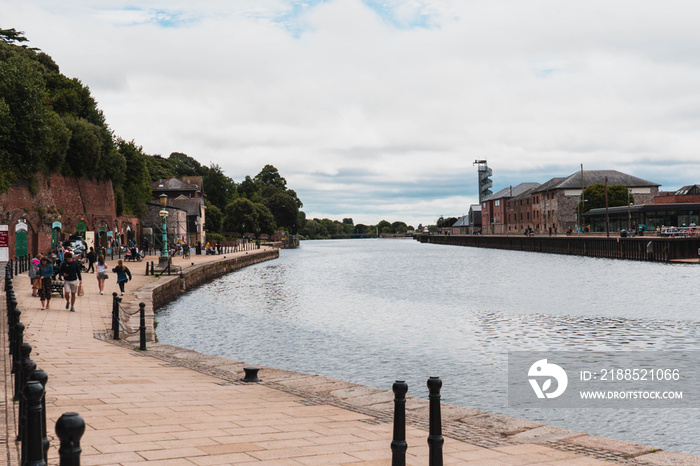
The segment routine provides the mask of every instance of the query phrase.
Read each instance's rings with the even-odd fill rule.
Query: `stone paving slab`
[[[261,369],[262,383],[247,384],[242,382],[244,362],[212,357],[177,347],[150,343],[148,352],[135,352],[133,342],[111,343],[105,340],[111,323],[111,293],[118,288],[111,279],[103,295],[98,295],[95,277],[84,277],[85,295],[78,300],[74,314],[64,309],[64,301],[53,299],[50,311],[41,311],[38,299],[30,297],[29,280],[14,280],[23,322],[27,327],[25,340],[33,345],[32,359],[49,374],[47,397],[47,415],[50,439],[49,464],[58,464],[57,443],[52,427],[63,412],[78,411],[88,424],[82,440],[82,465],[214,465],[218,464],[295,465],[391,465],[392,409],[391,392],[324,377],[266,368]],[[462,407],[443,405],[444,464],[514,465],[525,464],[698,464],[694,456],[652,451],[649,447],[637,446]],[[409,397],[407,415],[408,464],[428,464],[427,429],[427,401]],[[12,385],[5,354],[3,358],[5,395],[0,426],[3,454],[9,464],[17,464],[16,423],[16,410],[11,398]],[[159,279],[143,275],[144,264],[128,264],[134,276],[124,297],[125,306],[136,306]],[[174,259],[184,269],[215,260],[219,256],[194,256],[186,261]],[[6,349],[6,331],[0,337]]]

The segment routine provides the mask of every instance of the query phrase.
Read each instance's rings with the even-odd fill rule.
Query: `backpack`
[[[34,279],[38,277],[37,272],[38,270],[36,265],[32,262],[30,265],[28,273],[29,273],[29,278],[33,280]]]

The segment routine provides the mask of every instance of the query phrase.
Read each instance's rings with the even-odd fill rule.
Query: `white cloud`
[[[237,181],[270,163],[276,166],[299,194],[310,217],[354,218],[356,222],[375,223],[382,219],[428,224],[440,215],[461,215],[476,198],[476,171],[471,165],[475,158],[487,158],[494,171],[495,189],[520,181],[546,181],[548,176],[571,174],[582,162],[587,169],[620,169],[672,188],[700,181],[696,150],[699,133],[698,90],[700,33],[695,23],[700,6],[688,1],[657,2],[638,0],[571,2],[550,0],[485,2],[438,0],[330,0],[148,1],[135,4],[114,0],[95,3],[82,0],[14,2],[0,0],[4,26],[24,31],[33,45],[49,53],[66,73],[89,85],[116,134],[141,144],[148,153],[184,152],[205,163],[216,162]]]

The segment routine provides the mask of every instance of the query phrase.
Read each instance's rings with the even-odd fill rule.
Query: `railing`
[[[118,296],[116,292],[113,292],[112,324],[113,340],[120,340],[120,334],[131,335],[140,334],[140,345],[139,349],[142,351],[146,351],[146,335],[145,312],[145,303],[139,303],[139,310],[132,312],[128,312],[121,306],[122,298]],[[138,330],[130,330],[122,324],[122,317],[126,317],[128,318],[137,314],[138,312],[140,315],[140,324]]]
[[[28,269],[29,260],[22,269],[18,266],[25,261],[21,259],[5,266],[5,288],[9,341],[9,353],[12,359],[12,367],[11,372],[14,376],[14,399],[19,402],[17,441],[21,442],[21,465],[46,466],[50,444],[47,434],[46,407],[46,388],[48,377],[46,372],[37,368],[36,364],[30,357],[33,347],[24,340],[24,325],[20,320],[21,314],[13,287],[13,267],[16,274]],[[80,466],[80,441],[85,429],[85,423],[78,413],[65,413],[58,420],[55,427],[56,433],[60,440],[59,456],[61,466]]]

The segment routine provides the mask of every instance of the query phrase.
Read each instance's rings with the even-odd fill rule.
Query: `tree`
[[[384,220],[382,220],[375,226],[377,230],[381,233],[387,232],[391,232],[391,225],[388,221]],[[386,232],[385,229],[389,229]]]
[[[260,199],[260,191],[258,186],[255,182],[250,176],[246,176],[244,180],[238,186],[238,193],[242,196],[254,202]]]
[[[261,202],[268,208],[272,214],[275,222],[278,227],[284,227],[292,234],[296,234],[298,230],[298,220],[299,210],[295,201],[291,196],[284,192],[278,192]]]
[[[74,117],[66,114],[63,118],[66,127],[70,130],[71,134],[62,172],[67,175],[82,177],[95,178],[100,169],[103,149],[100,134],[102,129],[96,125],[89,123],[86,119]]]
[[[254,206],[256,217],[257,217],[253,229],[256,238],[257,240],[261,234],[273,235],[276,228],[274,217],[268,208],[261,203],[255,203]]]
[[[254,231],[254,225],[256,221],[256,216],[254,204],[249,199],[243,198],[239,198],[234,200],[226,206],[224,214],[223,227],[225,231],[232,233],[239,233],[241,236]]]
[[[579,202],[577,209],[585,213],[592,209],[605,207],[605,185],[600,183],[585,187],[583,194],[584,201],[582,207]],[[629,203],[634,203],[634,197],[628,193],[628,188],[623,185],[608,185],[608,207],[625,206]]]
[[[7,44],[12,44],[26,42],[29,40],[23,35],[24,31],[18,31],[14,28],[9,29],[0,29],[0,41],[1,41]]]
[[[205,228],[207,232],[220,233],[223,221],[223,214],[221,210],[217,206],[212,204],[208,201],[206,201],[206,221]]]
[[[123,186],[124,198],[124,211],[135,216],[142,217],[145,211],[146,203],[151,200],[152,196],[149,180],[150,178],[146,165],[146,155],[144,154],[141,146],[137,146],[133,141],[127,142],[120,138],[117,142],[117,149],[125,159],[125,173]],[[116,213],[120,216],[120,211]]]
[[[192,176],[202,176],[203,172],[202,165],[196,160],[183,153],[174,152],[170,154],[168,159],[175,177]]]
[[[0,62],[0,119],[2,129],[0,134],[0,184],[6,190],[12,181],[21,176],[30,176],[38,171],[51,172],[59,168],[67,150],[69,131],[61,120],[46,102],[47,91],[39,69],[39,65],[16,54],[5,61]],[[49,163],[58,163],[58,166],[50,166]]]
[[[404,233],[408,230],[408,226],[405,222],[397,221],[391,224],[393,234],[394,233]]]
[[[234,181],[223,172],[220,166],[213,163],[210,167],[202,167],[204,172],[203,183],[204,193],[209,201],[220,209],[224,209],[227,204],[232,201],[236,193],[236,185]]]

